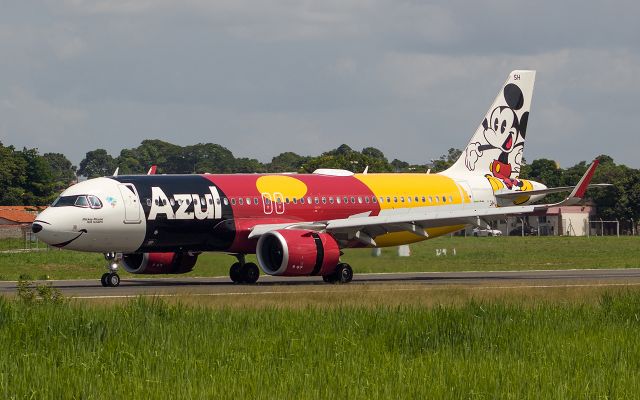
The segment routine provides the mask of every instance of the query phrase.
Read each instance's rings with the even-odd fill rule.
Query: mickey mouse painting
[[[515,83],[509,83],[504,87],[503,94],[506,104],[495,107],[482,122],[483,134],[486,143],[474,142],[469,144],[466,150],[465,164],[469,170],[474,170],[476,162],[482,156],[484,151],[496,149],[500,151],[498,157],[491,162],[490,169],[492,176],[502,181],[508,189],[521,189],[523,183],[516,178],[511,178],[513,173],[519,173],[522,160],[522,155],[529,112],[524,112],[519,118],[516,112],[523,107],[524,99],[521,89]]]

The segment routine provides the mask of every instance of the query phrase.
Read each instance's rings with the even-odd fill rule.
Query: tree
[[[62,190],[69,186],[72,182],[76,180],[76,168],[62,153],[45,153],[42,157],[48,163],[53,182],[54,190],[57,192]]]
[[[461,156],[462,152],[460,149],[450,148],[446,155],[441,155],[438,159],[433,161],[432,172],[440,172],[445,170],[452,166],[458,159]]]
[[[102,149],[97,149],[92,151],[87,152],[85,157],[81,162],[78,169],[78,174],[85,177],[90,178],[112,175],[117,167],[117,163],[112,156],[108,154],[106,150]]]
[[[310,157],[301,156],[295,153],[291,152],[284,152],[273,158],[271,162],[266,167],[269,172],[296,172],[300,170],[304,164],[310,160]]]

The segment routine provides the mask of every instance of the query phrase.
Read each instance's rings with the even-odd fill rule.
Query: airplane
[[[64,249],[104,253],[108,271],[102,275],[101,282],[106,288],[120,285],[119,266],[134,274],[180,274],[192,271],[201,252],[225,252],[238,259],[230,266],[229,277],[235,283],[254,284],[262,271],[266,274],[284,276],[321,276],[327,283],[348,283],[354,278],[351,266],[341,261],[342,249],[396,246],[438,237],[471,226],[487,226],[487,221],[511,215],[527,214],[553,206],[575,204],[583,198],[587,188],[602,185],[589,185],[598,161],[593,162],[576,186],[548,189],[543,183],[519,178],[536,71],[518,70],[511,72],[459,159],[448,169],[440,173],[360,173],[337,169],[319,169],[310,174],[281,173],[275,174],[206,174],[158,175],[154,165],[146,175],[117,175],[86,180],[69,187],[33,222],[32,229],[39,239],[52,246]],[[571,192],[564,201],[554,204],[533,205],[547,194],[559,191]],[[244,259],[247,254],[256,254],[259,266]]]

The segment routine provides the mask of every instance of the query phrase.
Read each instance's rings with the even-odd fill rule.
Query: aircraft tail
[[[454,165],[444,172],[445,175],[460,177],[471,175],[489,175],[503,181],[509,186],[509,181],[517,179],[519,174],[522,161],[527,126],[535,78],[535,71],[527,70],[516,70],[511,72],[472,138]]]

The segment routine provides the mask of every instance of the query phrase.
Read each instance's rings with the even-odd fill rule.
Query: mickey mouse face
[[[512,151],[517,140],[518,132],[517,126],[518,122],[515,112],[509,107],[502,106],[494,109],[491,114],[488,120],[485,120],[485,128],[484,135],[487,142],[496,148],[500,148],[504,152],[510,152]]]

